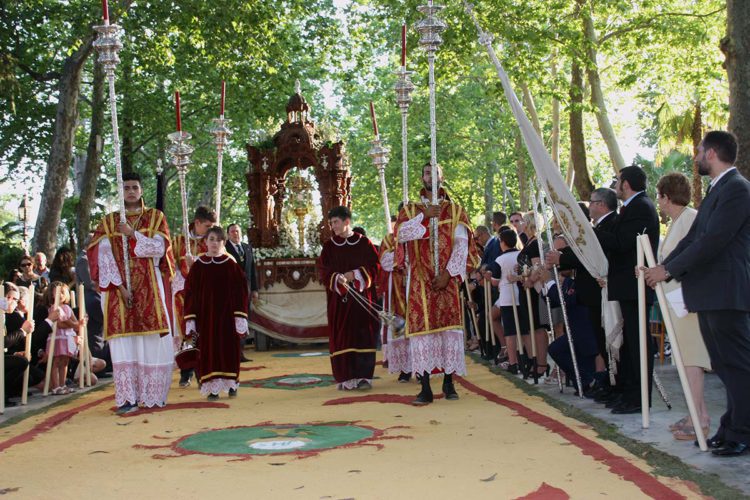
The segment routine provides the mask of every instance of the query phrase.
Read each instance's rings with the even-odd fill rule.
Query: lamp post
[[[18,209],[18,218],[22,225],[23,231],[22,237],[23,239],[22,246],[25,255],[29,256],[28,249],[28,235],[27,230],[28,224],[28,209],[27,196],[28,195],[24,194],[23,199]]]

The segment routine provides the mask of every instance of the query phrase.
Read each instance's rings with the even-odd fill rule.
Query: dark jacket
[[[586,307],[599,309],[601,308],[602,290],[595,278],[588,272],[570,247],[566,247],[562,249],[560,259],[560,270],[575,270],[576,293],[578,302]],[[614,211],[605,217],[598,225],[594,231],[611,231],[618,216]]]
[[[673,277],[681,281],[685,303],[688,311],[731,310],[750,311],[750,183],[736,169],[725,174],[706,196],[688,233],[663,263]]]
[[[501,252],[499,241],[498,237],[492,237],[487,243],[485,247],[482,255],[481,264],[483,266],[493,264]]]
[[[609,261],[608,286],[609,300],[628,301],[638,301],[637,282],[634,270],[637,263],[636,240],[637,236],[644,233],[649,235],[652,251],[656,256],[659,239],[659,219],[653,202],[642,192],[635,196],[627,206],[623,206],[610,231],[596,230],[597,236]],[[646,299],[648,303],[653,303],[655,296],[653,290],[647,287]]]
[[[232,242],[227,241],[225,246],[227,251],[235,260],[245,273],[248,283],[250,291],[257,291],[258,289],[256,273],[256,267],[252,247],[242,241],[240,244],[244,252],[242,258],[236,251]]]

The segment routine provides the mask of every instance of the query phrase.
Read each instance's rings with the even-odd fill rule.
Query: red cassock
[[[197,346],[200,350],[199,379],[201,383],[220,378],[238,380],[241,355],[235,318],[247,320],[248,302],[247,282],[243,271],[229,255],[214,257],[203,255],[197,259],[191,268],[185,286],[185,320],[195,320],[196,331],[199,335]]]
[[[184,299],[184,289],[180,288],[179,280],[172,286],[173,300],[173,309],[175,321],[175,337],[180,338],[184,337],[185,324]],[[176,273],[181,273],[183,280],[187,278],[189,271],[187,260],[187,251],[184,235],[179,235],[173,238],[172,247],[175,258],[177,268]],[[207,245],[204,237],[192,237],[193,226],[192,222],[190,226],[191,235],[189,239],[190,243],[191,254],[194,258],[203,255],[207,250]]]
[[[376,292],[375,287],[380,268],[377,250],[368,238],[355,233],[346,239],[336,236],[324,244],[321,255],[318,260],[318,267],[321,282],[326,286],[330,357],[334,379],[339,383],[359,379],[373,379],[376,348],[376,338],[379,328],[379,319],[373,317],[374,311],[369,311],[337,282],[337,276],[352,271],[358,271],[358,280],[350,286],[361,290],[359,294],[367,303],[376,304]]]

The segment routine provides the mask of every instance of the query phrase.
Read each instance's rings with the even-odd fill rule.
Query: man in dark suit
[[[560,251],[552,250],[546,254],[545,259],[548,265],[555,264],[562,270],[575,270],[575,282],[576,300],[578,304],[584,306],[588,309],[589,317],[597,348],[595,384],[594,390],[585,392],[588,397],[603,396],[609,393],[609,378],[606,362],[608,358],[606,343],[606,337],[602,324],[602,289],[594,277],[589,273],[568,245]],[[617,193],[612,189],[604,187],[595,190],[591,193],[588,209],[588,216],[593,222],[596,232],[612,231],[617,215]]]
[[[645,193],[647,181],[646,173],[638,166],[624,167],[618,174],[615,189],[618,198],[623,201],[623,205],[611,231],[597,231],[596,234],[609,261],[608,285],[608,298],[619,302],[623,318],[623,345],[620,352],[620,363],[622,387],[622,395],[619,401],[610,401],[612,413],[619,414],[637,413],[641,411],[638,301],[637,280],[634,272],[637,262],[637,235],[648,234],[654,254],[656,254],[659,238],[659,220],[654,204]],[[650,401],[653,373],[653,343],[649,337],[647,344],[647,365],[649,396]],[[654,292],[649,289],[646,294],[647,310],[654,301]]]
[[[699,174],[712,177],[709,190],[688,233],[662,264],[646,271],[646,278],[650,286],[673,277],[681,282],[685,305],[690,312],[697,312],[701,333],[707,348],[713,369],[724,383],[727,394],[727,412],[722,416],[718,432],[707,441],[716,456],[734,456],[747,453],[750,442],[750,184],[733,165],[737,155],[737,141],[731,133],[711,130],[704,138],[698,149],[697,161]]]
[[[252,246],[241,241],[241,232],[238,224],[230,224],[227,229],[228,239],[226,246],[226,250],[235,260],[245,273],[250,293],[251,304],[255,303],[258,298],[258,290],[255,261]],[[251,361],[242,354],[241,362]]]
[[[475,234],[477,242],[481,245],[483,249],[480,267],[487,267],[495,263],[495,261],[500,254],[500,247],[498,237],[492,235],[486,226],[481,225],[476,227]]]

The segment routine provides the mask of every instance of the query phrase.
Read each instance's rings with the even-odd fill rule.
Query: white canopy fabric
[[[472,6],[464,1],[468,12],[472,17],[479,33],[479,40],[486,48],[502,84],[507,101],[517,122],[537,176],[537,180],[551,202],[551,206],[572,250],[589,273],[596,278],[606,278],[608,271],[608,261],[591,225],[577,205],[577,201],[566,184],[561,174],[532,125],[511,85],[509,78],[496,55],[492,45],[493,37],[482,30],[472,11]],[[602,320],[612,354],[616,357],[622,342],[622,317],[618,302],[607,300],[607,287],[602,289]]]

